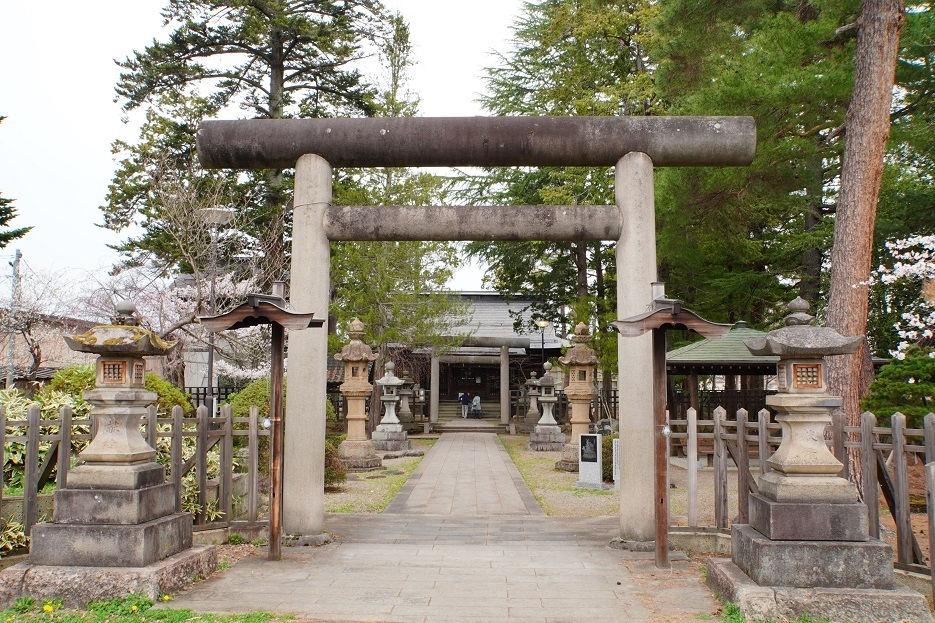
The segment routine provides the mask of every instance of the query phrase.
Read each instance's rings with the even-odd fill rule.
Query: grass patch
[[[294,616],[257,612],[246,614],[225,615],[213,614],[197,614],[190,610],[166,608],[152,609],[153,603],[148,599],[140,595],[131,595],[122,599],[94,602],[82,609],[65,608],[59,600],[40,601],[27,597],[19,598],[12,607],[0,613],[0,623],[32,623],[38,620],[54,623],[151,623],[155,622],[178,623],[196,621],[202,623],[279,623],[294,620]],[[164,603],[171,600],[167,595],[159,602]]]
[[[598,496],[609,496],[613,495],[613,492],[609,490],[597,489],[577,488],[572,489],[572,495],[577,497]]]
[[[356,479],[346,481],[339,487],[325,492],[325,511],[331,513],[356,514],[379,514],[385,509],[404,485],[424,457],[403,457],[399,459],[385,460],[384,464],[388,469],[374,472],[365,472],[358,474]],[[428,450],[436,441],[431,439],[413,439],[409,441],[412,448]]]
[[[535,452],[527,448],[528,438],[524,436],[513,436],[503,435],[498,437],[520,474],[523,480],[547,515],[552,516],[607,516],[619,513],[619,499],[616,491],[576,487],[579,474],[555,469],[555,462],[562,454],[558,452]]]
[[[759,621],[748,621],[736,604],[730,602],[724,603],[720,618],[723,623],[763,623]],[[815,618],[805,614],[789,623],[831,623],[827,617]]]

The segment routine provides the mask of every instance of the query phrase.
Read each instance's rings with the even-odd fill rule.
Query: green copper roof
[[[775,356],[756,356],[751,354],[744,343],[744,339],[762,338],[767,333],[748,328],[744,322],[738,322],[724,337],[713,339],[704,339],[666,353],[667,364],[768,364],[778,362],[779,358]]]

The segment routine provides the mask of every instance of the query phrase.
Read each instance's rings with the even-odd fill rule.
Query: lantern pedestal
[[[392,430],[381,430],[379,426],[372,434],[373,445],[377,451],[388,452],[403,452],[410,450],[410,445],[407,432],[403,430],[398,431]]]
[[[353,441],[345,440],[339,445],[338,452],[340,461],[348,471],[370,471],[382,468],[382,459],[376,455],[376,449],[374,443],[369,440]]]

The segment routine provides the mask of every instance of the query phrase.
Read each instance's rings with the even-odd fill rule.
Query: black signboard
[[[596,463],[598,460],[598,443],[599,435],[580,435],[580,441],[581,445],[580,452],[580,462]]]

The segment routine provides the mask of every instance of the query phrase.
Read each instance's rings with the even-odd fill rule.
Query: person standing
[[[459,399],[461,406],[462,418],[466,419],[468,415],[469,408],[471,404],[471,397],[469,392],[465,392],[460,395]]]

